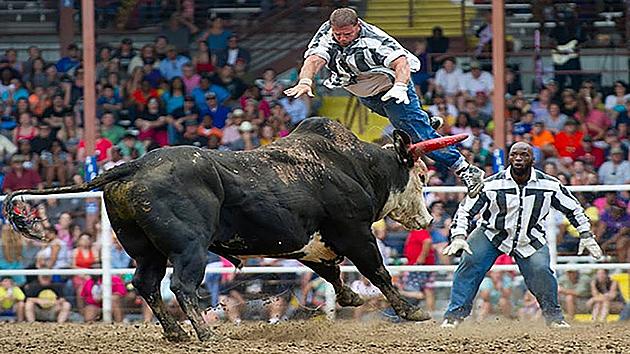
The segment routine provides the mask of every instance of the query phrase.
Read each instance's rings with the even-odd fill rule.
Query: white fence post
[[[109,221],[105,207],[104,198],[101,198],[101,264],[103,273],[102,278],[103,300],[103,305],[102,309],[103,313],[103,321],[108,323],[112,322],[112,285],[111,262],[112,233],[110,221]]]

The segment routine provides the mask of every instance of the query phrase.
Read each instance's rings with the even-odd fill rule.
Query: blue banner
[[[97,162],[96,156],[88,156],[86,157],[85,166],[85,182],[89,182],[95,178],[98,175],[99,169]]]
[[[503,149],[495,149],[493,153],[493,173],[497,173],[501,171],[505,168],[504,157],[504,153]]]

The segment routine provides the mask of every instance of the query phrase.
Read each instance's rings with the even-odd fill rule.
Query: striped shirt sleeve
[[[467,196],[465,198],[460,204],[458,209],[454,215],[451,227],[451,238],[458,236],[464,236],[466,237],[473,219],[478,213],[488,205],[489,200],[485,191],[474,198],[471,198]]]
[[[329,51],[331,47],[330,44],[330,31],[331,27],[328,20],[320,26],[320,27],[309,43],[306,51],[304,54],[304,59],[312,55],[316,55],[324,59],[328,63],[330,60],[330,56]]]
[[[579,233],[590,231],[591,224],[585,213],[583,208],[579,202],[571,192],[566,189],[567,188],[559,183],[558,182],[559,188],[553,196],[551,202],[552,207],[564,214],[572,225],[576,228]]]

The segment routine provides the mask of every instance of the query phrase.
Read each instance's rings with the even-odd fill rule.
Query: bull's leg
[[[353,291],[346,285],[342,282],[339,265],[329,265],[321,263],[306,261],[299,261],[303,264],[311,269],[325,280],[332,284],[336,294],[337,303],[342,306],[360,306],[364,304],[364,302],[360,297],[360,296]]]
[[[157,253],[147,257],[136,257],[137,266],[132,283],[139,293],[145,300],[163,327],[166,339],[170,341],[181,342],[191,339],[178,323],[174,317],[168,312],[167,308],[162,299],[160,292],[160,284],[165,274],[166,266],[166,257]]]
[[[174,267],[171,283],[171,289],[175,295],[181,307],[191,322],[195,330],[200,341],[205,341],[211,339],[212,335],[210,328],[204,321],[199,305],[199,300],[197,295],[197,291],[203,281],[207,259],[207,253],[205,248],[194,244],[190,244],[186,251],[181,254],[173,255],[170,257]]]
[[[372,235],[359,247],[354,244],[343,250],[342,254],[351,260],[358,269],[362,275],[366,277],[376,286],[380,289],[398,315],[402,318],[412,321],[425,321],[431,318],[429,313],[422,309],[411,305],[401,297],[397,289],[392,283],[391,276],[384,266],[382,258],[373,236]]]

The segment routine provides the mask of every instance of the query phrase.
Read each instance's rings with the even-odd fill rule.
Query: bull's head
[[[455,144],[467,138],[467,134],[462,134],[432,139],[413,144],[408,134],[397,129],[394,133],[394,146],[400,162],[403,167],[409,173],[409,177],[405,186],[391,191],[388,199],[382,211],[382,216],[387,216],[400,223],[408,229],[419,229],[426,228],[431,222],[433,218],[428,211],[423,196],[422,189],[426,184],[427,168],[420,158],[423,154]]]

